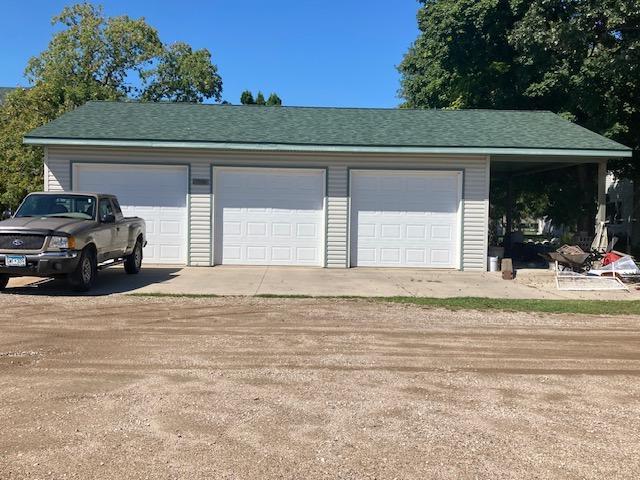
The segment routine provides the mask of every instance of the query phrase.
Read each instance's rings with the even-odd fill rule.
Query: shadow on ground
[[[3,295],[36,295],[59,296],[101,296],[119,293],[130,293],[147,286],[164,283],[176,277],[183,268],[177,267],[165,267],[143,268],[137,275],[127,275],[122,267],[118,266],[100,271],[95,284],[91,291],[84,293],[75,292],[64,279],[34,279],[34,283],[12,287],[11,280]]]

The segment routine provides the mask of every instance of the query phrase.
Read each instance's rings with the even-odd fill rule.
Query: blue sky
[[[106,15],[126,14],[136,18],[142,16],[157,29],[165,44],[183,40],[196,48],[209,48],[224,82],[223,98],[238,104],[241,91],[246,89],[278,92],[286,105],[380,107],[395,107],[401,102],[397,97],[399,78],[396,68],[410,44],[417,36],[416,13],[419,5],[416,0],[277,0],[263,1],[213,0],[205,1],[183,0],[179,2],[140,0],[103,0]],[[71,1],[50,0],[3,0],[0,21],[0,86],[25,85],[23,71],[28,59],[45,49],[54,30],[49,19]]]

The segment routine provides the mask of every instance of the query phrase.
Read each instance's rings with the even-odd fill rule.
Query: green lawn
[[[303,298],[346,299],[358,299],[367,301],[409,304],[435,308],[443,308],[451,310],[487,310],[529,312],[604,315],[640,315],[640,300],[607,301],[589,300],[546,300],[524,299],[499,299],[476,297],[463,297],[441,298],[418,297],[315,297],[304,295],[286,295],[264,294],[256,297],[265,298]],[[132,296],[194,298],[214,298],[218,295],[195,294],[133,293]]]
[[[390,297],[383,300],[390,302],[420,305],[427,307],[439,307],[454,310],[493,310],[527,312],[560,313],[567,313],[601,315],[640,315],[640,301],[636,300],[632,301],[566,300],[509,299],[500,299],[473,297],[443,298],[409,297]]]

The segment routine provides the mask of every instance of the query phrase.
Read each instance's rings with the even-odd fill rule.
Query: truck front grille
[[[11,234],[7,233],[0,233],[0,250],[40,250],[44,243],[45,239],[44,235]]]

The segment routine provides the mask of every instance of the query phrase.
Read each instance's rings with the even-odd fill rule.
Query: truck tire
[[[7,275],[0,275],[0,291],[4,290],[7,285],[9,280],[9,276]]]
[[[97,275],[97,266],[95,254],[89,249],[83,250],[79,261],[75,271],[69,275],[68,279],[71,286],[76,292],[86,292],[90,290],[94,283]]]
[[[136,274],[140,272],[143,255],[142,241],[137,240],[132,253],[124,258],[124,269],[127,274]]]

